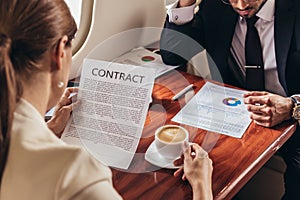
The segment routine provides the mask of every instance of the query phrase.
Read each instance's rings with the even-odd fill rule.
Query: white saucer
[[[173,163],[174,160],[167,159],[161,156],[158,152],[156,146],[154,142],[152,142],[148,148],[146,152],[145,157],[146,161],[147,161],[152,164],[159,167],[170,169],[176,169],[180,167],[181,166],[175,166]]]

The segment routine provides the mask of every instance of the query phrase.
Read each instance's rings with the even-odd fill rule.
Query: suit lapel
[[[220,18],[221,23],[218,28],[218,33],[220,33],[218,38],[215,38],[217,42],[216,41],[217,46],[216,46],[214,59],[220,62],[218,62],[219,66],[218,67],[222,74],[226,75],[222,78],[224,78],[228,77],[229,70],[227,60],[229,56],[231,44],[237,21],[238,15],[235,11],[233,11],[231,7],[228,7],[228,9],[224,10],[223,16],[227,16],[225,17]],[[224,80],[222,81],[228,82],[228,80]]]
[[[282,84],[286,92],[288,91],[287,89],[286,78],[286,63],[289,50],[292,38],[294,21],[295,20],[295,16],[294,12],[292,8],[293,4],[292,5],[292,0],[275,0],[275,19],[274,30],[275,44],[275,48],[277,67],[279,79],[280,83]]]

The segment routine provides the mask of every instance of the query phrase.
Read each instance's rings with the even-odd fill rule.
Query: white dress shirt
[[[169,5],[166,6],[167,10],[167,13],[169,17],[169,22],[176,23],[174,24],[181,25],[191,21],[193,19],[194,15],[194,10],[196,5],[195,4],[190,6],[186,7],[177,8],[177,7],[179,0],[178,0],[173,3]]]

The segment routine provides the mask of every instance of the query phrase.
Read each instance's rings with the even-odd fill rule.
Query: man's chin
[[[242,17],[248,19],[246,18],[250,18],[254,16],[255,12],[243,11],[238,11],[238,14]]]

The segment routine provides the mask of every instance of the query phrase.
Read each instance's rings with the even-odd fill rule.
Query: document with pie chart
[[[226,87],[215,84],[210,82],[206,82],[206,83],[201,89],[176,115],[172,120],[173,121],[179,123],[185,124],[206,130],[219,133],[238,138],[241,138],[248,127],[251,121],[249,114],[243,101],[243,95],[246,91],[239,90]]]
[[[137,47],[139,48],[135,48],[128,52],[114,59],[113,62],[121,63],[123,64],[127,64],[145,67],[154,69],[156,72],[156,78],[180,66],[173,66],[164,64],[160,55],[149,50],[143,47]]]

